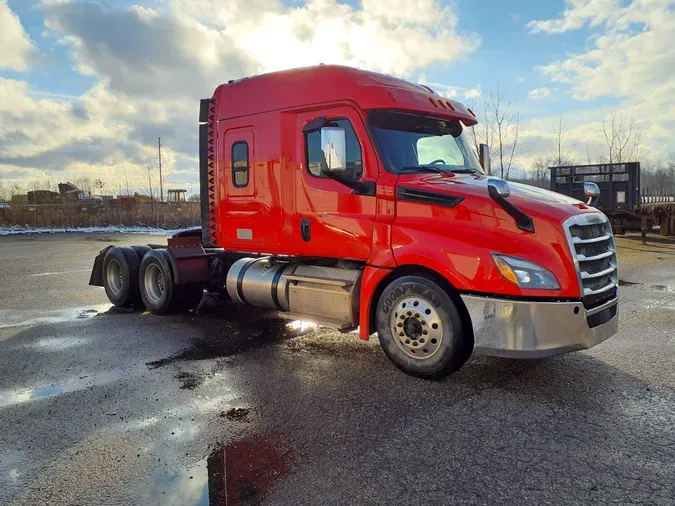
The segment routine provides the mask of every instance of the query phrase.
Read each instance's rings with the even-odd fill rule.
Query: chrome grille
[[[584,305],[587,309],[591,309],[617,297],[618,293],[618,283],[617,260],[611,226],[605,215],[598,213],[575,215],[568,219],[564,224],[576,268]]]

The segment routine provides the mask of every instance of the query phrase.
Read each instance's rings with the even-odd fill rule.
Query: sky
[[[521,130],[514,165],[516,171],[528,170],[537,158],[549,157],[557,124],[564,124],[566,157],[574,163],[594,162],[606,152],[600,118],[620,117],[633,121],[640,138],[639,160],[666,158],[674,151],[675,107],[675,0],[337,0],[0,0],[0,184],[35,184],[48,179],[62,181],[82,176],[103,180],[106,192],[115,192],[129,181],[132,187],[143,188],[143,168],[157,161],[157,137],[162,137],[162,159],[168,186],[198,192],[197,123],[199,99],[210,96],[217,85],[228,80],[293,67],[325,63],[345,64],[428,84],[441,94],[466,103],[480,111],[491,92],[500,91],[519,113]]]

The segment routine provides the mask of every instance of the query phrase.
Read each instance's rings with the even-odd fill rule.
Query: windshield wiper
[[[465,173],[470,174],[477,173],[481,172],[477,169],[469,168],[465,169],[451,169],[450,172],[455,173]]]
[[[434,173],[445,174],[452,173],[465,174],[469,174],[480,173],[479,169],[469,168],[451,168],[443,169],[439,167],[435,166],[427,165],[422,166],[405,166],[400,169],[400,172],[421,172]]]
[[[422,172],[433,173],[446,174],[449,172],[438,167],[430,166],[405,166],[400,169],[400,172]]]

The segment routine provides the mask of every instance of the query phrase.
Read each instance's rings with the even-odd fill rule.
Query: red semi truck
[[[90,284],[104,286],[112,303],[122,306],[142,303],[155,314],[195,308],[205,289],[225,292],[235,302],[277,310],[281,316],[312,321],[345,331],[358,328],[362,340],[376,332],[387,356],[404,372],[433,379],[454,372],[464,364],[473,351],[505,357],[544,357],[592,347],[618,332],[618,278],[614,240],[607,218],[591,205],[563,195],[490,177],[487,145],[480,148],[482,163],[475,156],[466,130],[477,123],[474,113],[458,102],[441,97],[430,88],[383,75],[344,67],[322,65],[231,81],[216,88],[212,98],[202,100],[200,110],[201,229],[175,235],[165,248],[142,246],[105,248],[95,261]],[[598,190],[589,183],[587,197]]]

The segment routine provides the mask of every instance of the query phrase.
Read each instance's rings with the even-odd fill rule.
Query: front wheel
[[[441,378],[458,370],[468,359],[472,351],[473,341],[465,335],[460,315],[455,304],[447,293],[435,282],[422,276],[405,276],[394,281],[385,288],[377,304],[377,326],[378,336],[382,347],[388,357],[398,368],[411,375],[431,379]]]

